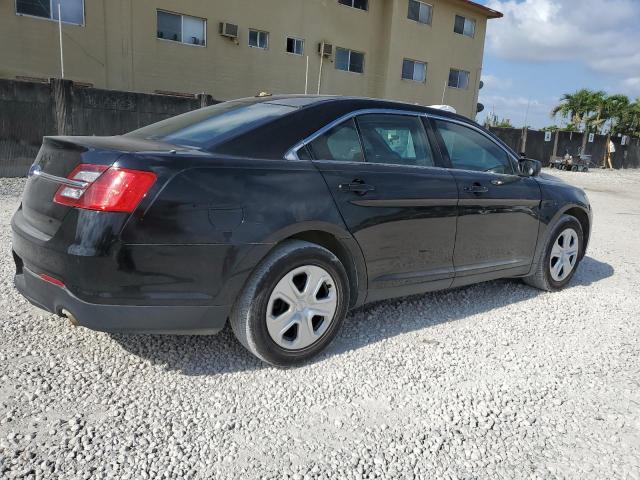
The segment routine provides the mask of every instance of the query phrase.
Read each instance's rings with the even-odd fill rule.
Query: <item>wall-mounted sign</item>
[[[588,138],[588,142],[591,143],[593,143],[595,138],[595,134],[594,133],[590,133]]]
[[[545,136],[544,138],[545,142],[550,142],[552,137],[552,133],[551,131],[547,131],[545,132]]]

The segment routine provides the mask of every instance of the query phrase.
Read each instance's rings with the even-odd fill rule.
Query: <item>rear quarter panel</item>
[[[255,265],[280,241],[302,231],[320,230],[348,240],[350,236],[336,208],[322,176],[310,162],[301,161],[234,158],[210,158],[206,161],[183,159],[183,163],[190,166],[181,170],[174,167],[169,170],[178,171],[169,178],[159,192],[130,219],[122,233],[122,242],[126,247],[130,262],[138,272],[146,272],[151,276],[169,270],[179,272],[187,290],[190,284],[204,286],[203,293],[217,304],[231,304]],[[167,159],[150,159],[150,169],[165,169]],[[130,159],[131,166],[141,159]]]

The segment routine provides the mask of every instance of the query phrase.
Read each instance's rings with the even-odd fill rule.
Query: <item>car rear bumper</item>
[[[32,304],[49,312],[68,317],[76,324],[93,330],[109,332],[206,335],[218,333],[225,325],[231,306],[188,306],[180,305],[160,306],[156,305],[150,306],[104,304],[89,303],[80,299],[64,287],[47,282],[25,267],[21,267],[15,277],[15,286]]]

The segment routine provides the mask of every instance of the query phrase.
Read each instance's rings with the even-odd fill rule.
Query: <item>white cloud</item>
[[[583,0],[579,2],[572,0],[527,0],[520,2],[513,0],[489,0],[488,7],[504,12],[504,18],[490,22],[487,36],[488,46],[491,52],[500,57],[511,60],[534,61],[580,61],[595,71],[620,77],[620,86],[631,86],[631,91],[640,71],[640,28],[637,23],[640,18],[640,0]]]
[[[623,83],[624,91],[629,95],[633,96],[635,95],[640,96],[640,76],[626,79]]]
[[[550,114],[555,100],[551,99],[543,101],[535,99],[530,99],[523,96],[503,94],[497,94],[488,91],[484,93],[481,91],[479,101],[485,106],[485,110],[481,116],[481,122],[489,112],[494,111],[501,118],[509,119],[514,126],[520,127],[526,123],[534,127],[542,127],[553,123]]]
[[[508,78],[501,78],[491,74],[482,74],[482,80],[484,83],[484,88],[488,90],[506,90],[510,89],[513,85],[512,79]]]

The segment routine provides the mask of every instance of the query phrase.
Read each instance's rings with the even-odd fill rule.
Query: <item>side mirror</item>
[[[519,161],[519,169],[522,176],[530,177],[534,177],[539,175],[541,171],[542,167],[542,163],[536,160],[525,158],[521,158]]]

